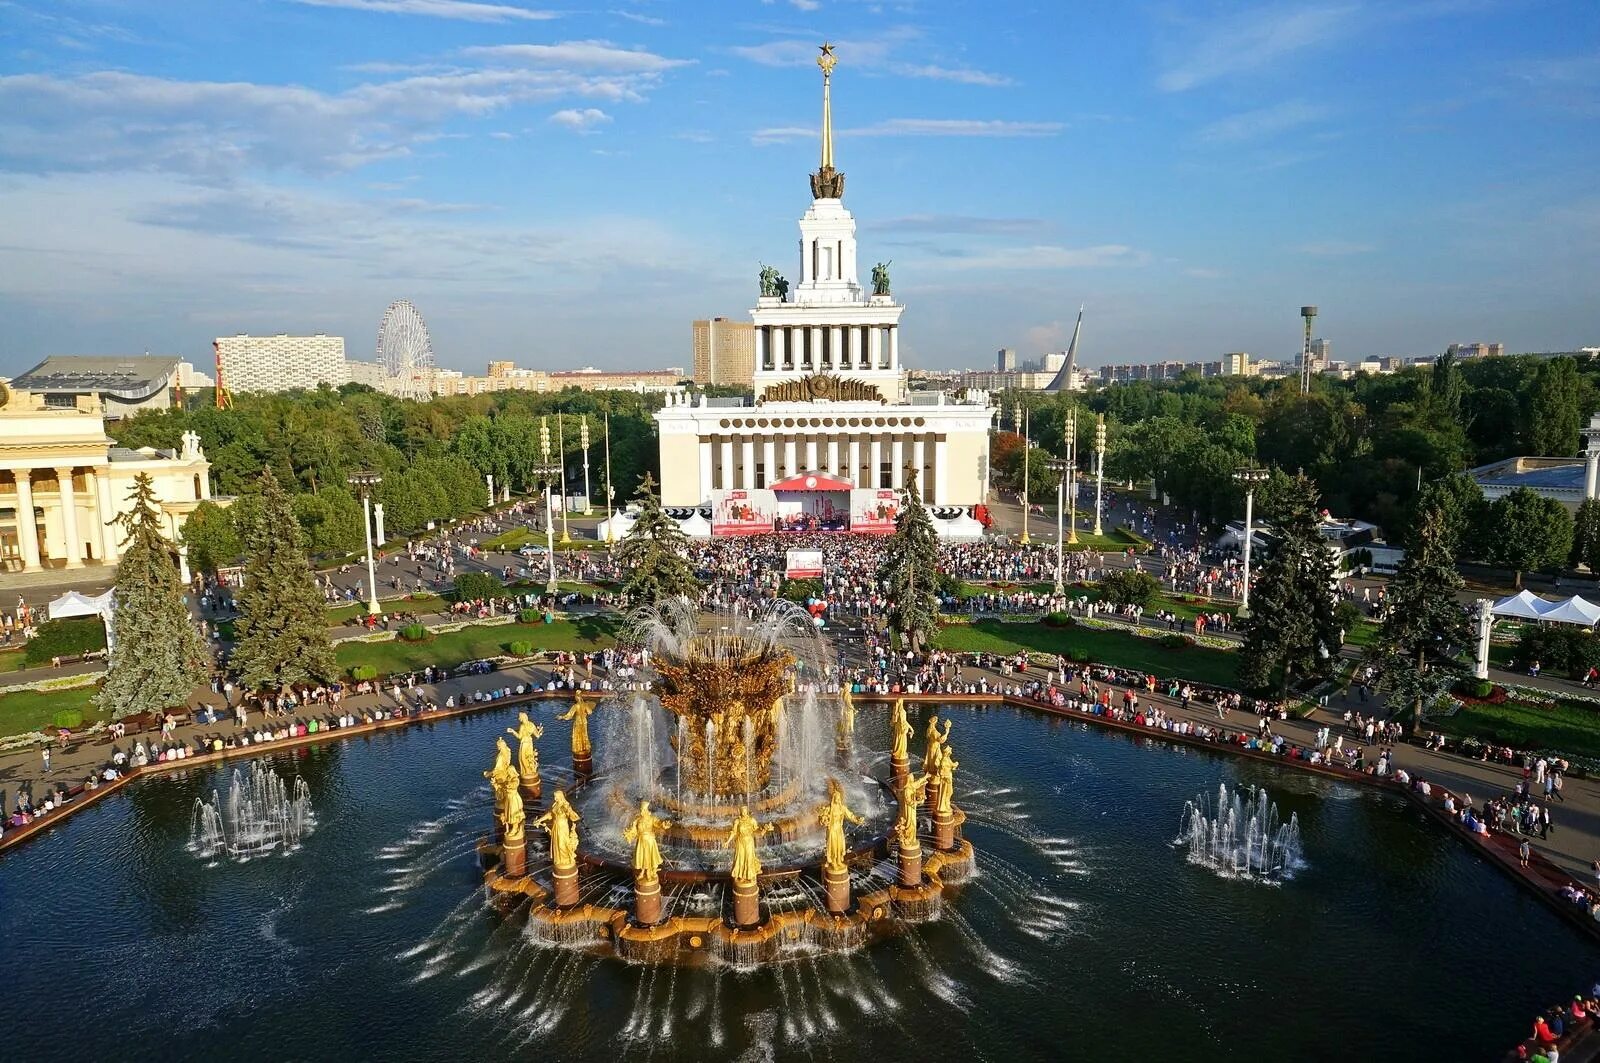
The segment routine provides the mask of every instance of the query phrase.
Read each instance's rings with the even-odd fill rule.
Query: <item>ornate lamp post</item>
[[[1058,597],[1064,594],[1064,544],[1063,515],[1065,511],[1065,485],[1071,472],[1071,462],[1066,460],[1052,458],[1047,460],[1047,467],[1058,474],[1057,525],[1056,543],[1057,547],[1056,569],[1054,587],[1054,594]]]
[[[1023,413],[1021,418],[1023,431],[1024,445],[1024,474],[1022,488],[1022,528],[1019,542],[1027,546],[1030,542],[1028,529],[1029,503],[1028,485],[1029,475],[1029,452],[1031,445],[1029,438],[1029,432],[1030,412],[1023,412],[1019,406],[1019,412]]]
[[[381,612],[376,591],[375,565],[373,547],[371,503],[371,492],[382,480],[381,475],[374,471],[367,470],[354,473],[347,477],[347,483],[360,491],[363,505],[363,522],[366,553],[367,580],[369,593],[367,607],[370,615],[376,616]]]
[[[592,515],[591,491],[590,482],[590,463],[589,452],[591,443],[587,415],[585,414],[582,419],[580,430],[580,446],[582,451],[585,489],[584,495],[585,501],[584,513],[586,517]]]
[[[1068,542],[1076,545],[1079,541],[1076,532],[1076,493],[1077,451],[1077,419],[1076,408],[1072,407],[1068,412],[1065,425],[1067,461],[1068,467],[1066,471],[1067,482],[1072,485],[1067,490],[1069,512],[1068,523]]]
[[[556,575],[554,527],[551,495],[552,479],[560,472],[561,466],[552,460],[550,435],[546,418],[541,416],[540,433],[541,461],[532,468],[533,475],[543,480],[546,506],[546,533],[549,564],[549,576],[545,591],[553,596],[558,590]]]
[[[604,450],[606,509],[607,516],[605,540],[609,546],[614,540],[613,511],[614,488],[612,484],[611,471],[611,461],[609,435],[609,413],[607,411],[604,422]]]
[[[1246,496],[1243,553],[1243,578],[1240,605],[1235,613],[1241,619],[1249,617],[1249,603],[1251,556],[1251,547],[1253,535],[1253,494],[1257,486],[1268,479],[1269,474],[1267,470],[1251,466],[1237,471],[1233,475],[1233,479],[1245,486]]]
[[[1097,416],[1095,444],[1096,454],[1096,482],[1095,519],[1093,533],[1097,537],[1102,535],[1102,504],[1105,455],[1107,431],[1103,414]]]
[[[570,544],[571,540],[568,531],[568,511],[569,507],[566,493],[565,474],[564,418],[558,411],[557,417],[558,431],[558,443],[557,447],[560,470],[558,474],[559,497],[562,520],[562,533],[560,541],[564,544]]]

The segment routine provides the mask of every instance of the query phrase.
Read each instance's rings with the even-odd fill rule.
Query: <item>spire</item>
[[[1049,392],[1057,392],[1071,389],[1079,339],[1083,317],[1084,307],[1080,303],[1080,308],[1065,360],[1061,368],[1045,390]]]
[[[841,198],[844,185],[844,175],[835,170],[833,163],[833,139],[831,109],[831,74],[837,62],[831,43],[826,42],[821,47],[817,63],[823,74],[823,100],[821,138],[821,156],[819,170],[811,175],[810,182],[813,198]]]

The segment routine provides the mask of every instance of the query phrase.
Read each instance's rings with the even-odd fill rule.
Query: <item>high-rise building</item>
[[[253,336],[242,333],[231,337],[218,337],[215,342],[218,364],[226,387],[233,393],[256,392],[278,392],[299,389],[313,389],[325,383],[334,388],[349,382],[350,377],[345,358],[345,346],[343,337],[318,334],[311,336]]]
[[[1231,352],[1224,355],[1222,362],[1222,375],[1231,376],[1251,376],[1250,357],[1247,352]]]
[[[752,386],[755,368],[755,336],[753,323],[733,321],[722,317],[694,321],[692,325],[693,381],[702,385],[718,385],[747,388]]]
[[[1448,354],[1458,358],[1489,357],[1502,356],[1504,352],[1504,343],[1489,343],[1481,342],[1466,344],[1451,343],[1447,349]]]
[[[1000,348],[997,353],[997,372],[1009,372],[1017,369],[1016,350],[1009,348]]]
[[[1313,371],[1318,371],[1329,366],[1332,361],[1331,341],[1320,338],[1311,340],[1310,349],[1313,367]]]

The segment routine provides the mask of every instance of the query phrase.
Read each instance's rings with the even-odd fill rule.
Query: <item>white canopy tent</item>
[[[940,538],[957,541],[971,541],[981,539],[985,532],[983,524],[968,514],[963,513],[948,520],[936,522],[937,531]]]
[[[696,539],[709,539],[712,534],[712,527],[709,521],[696,510],[691,516],[679,522],[679,527],[688,537]]]
[[[601,542],[618,542],[631,531],[637,519],[632,514],[624,512],[617,512],[610,519],[600,522],[597,528],[597,535]]]
[[[1580,597],[1575,596],[1561,603],[1551,603],[1551,608],[1540,616],[1542,621],[1575,624],[1591,627],[1600,621],[1600,607]]]
[[[105,624],[108,652],[111,648],[113,640],[113,619],[115,607],[114,587],[95,597],[87,596],[75,591],[69,591],[47,605],[48,618],[52,620],[88,616],[99,616]]]
[[[1508,618],[1534,620],[1542,619],[1556,604],[1541,598],[1526,589],[1517,594],[1500,600],[1493,605],[1492,614],[1498,618]]]

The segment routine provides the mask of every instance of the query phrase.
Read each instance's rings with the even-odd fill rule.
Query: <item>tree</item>
[[[491,574],[483,572],[463,572],[456,576],[454,582],[455,596],[457,601],[463,602],[489,599],[499,597],[505,590],[504,585]]]
[[[627,575],[621,589],[630,600],[644,605],[656,605],[669,598],[695,595],[698,583],[687,559],[687,538],[676,521],[664,511],[657,496],[653,477],[647,473],[635,497],[640,506],[634,525],[613,551],[618,564]]]
[[[212,500],[199,502],[188,516],[180,532],[180,540],[188,549],[190,562],[196,570],[214,574],[218,568],[232,563],[242,554],[242,545],[230,513]]]
[[[885,543],[884,559],[876,576],[892,602],[887,617],[889,629],[899,635],[903,646],[919,653],[930,643],[939,626],[936,576],[938,557],[937,535],[922,501],[916,483],[912,481],[907,493],[906,503],[896,520],[896,528]]]
[[[1432,511],[1438,513],[1440,530],[1447,536],[1451,555],[1478,556],[1479,528],[1483,521],[1486,507],[1481,488],[1468,476],[1458,474],[1427,482],[1418,496],[1410,526],[1413,536],[1420,527],[1423,518]],[[1408,538],[1407,549],[1412,548],[1412,541]]]
[[[1563,563],[1570,553],[1574,534],[1573,519],[1560,502],[1542,497],[1527,487],[1519,487],[1489,504],[1484,521],[1482,552],[1484,561],[1515,571],[1515,586],[1520,589],[1524,572]]]
[[[171,545],[161,533],[161,516],[150,476],[141,472],[134,480],[131,508],[118,518],[125,533],[115,588],[116,609],[111,622],[112,648],[106,680],[96,700],[115,720],[143,712],[159,713],[182,704],[207,674],[211,657],[183,600],[183,590]]]
[[[1295,477],[1280,504],[1283,511],[1275,516],[1276,540],[1256,577],[1251,596],[1251,614],[1244,624],[1245,641],[1240,653],[1239,676],[1247,686],[1263,690],[1276,687],[1282,696],[1294,679],[1329,673],[1341,643],[1335,608],[1335,563],[1333,554],[1320,531],[1316,510],[1317,486],[1302,474]]]
[[[1567,456],[1577,454],[1579,443],[1581,389],[1576,364],[1572,358],[1552,358],[1540,366],[1529,394],[1526,420],[1530,450],[1534,455]]]
[[[246,688],[280,691],[294,684],[332,681],[338,672],[329,638],[323,596],[317,588],[304,550],[304,536],[289,499],[269,467],[259,477],[259,503],[244,533],[246,558],[243,586],[235,597],[240,616],[236,623],[237,640],[229,663]]]
[[[1585,565],[1594,573],[1600,573],[1600,499],[1587,499],[1579,506],[1574,523],[1573,543],[1569,556],[1569,563],[1574,567]]]
[[[1149,573],[1130,569],[1112,571],[1101,578],[1096,585],[1103,599],[1117,605],[1134,605],[1146,608],[1160,591],[1160,582]]]
[[[1447,692],[1461,671],[1456,648],[1470,636],[1470,623],[1456,595],[1464,584],[1456,569],[1453,535],[1444,509],[1434,506],[1421,514],[1408,551],[1386,593],[1386,610],[1378,636],[1366,656],[1377,672],[1378,683],[1394,701],[1411,706],[1413,729],[1421,724],[1425,708]]]

